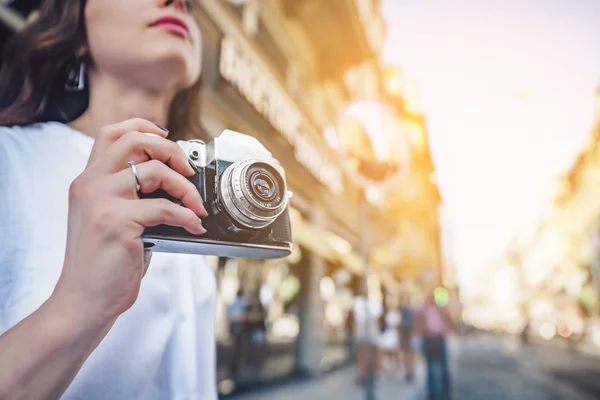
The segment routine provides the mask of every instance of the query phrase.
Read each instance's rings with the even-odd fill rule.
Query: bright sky
[[[535,222],[544,204],[549,201],[548,186],[553,177],[568,169],[587,138],[592,123],[594,95],[600,76],[600,0],[383,0],[384,11],[388,24],[388,40],[384,55],[385,61],[399,66],[420,85],[423,104],[429,119],[430,143],[440,186],[453,233],[453,256],[457,264],[460,282],[468,288],[480,271],[501,254],[518,229]]]

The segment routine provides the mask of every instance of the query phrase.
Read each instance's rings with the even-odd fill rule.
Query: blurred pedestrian
[[[401,319],[400,314],[396,307],[390,307],[385,313],[382,333],[378,341],[378,345],[381,357],[381,367],[383,371],[398,372],[400,365],[399,327]]]
[[[247,310],[247,306],[244,297],[244,291],[239,289],[233,302],[227,306],[229,321],[230,344],[229,361],[230,373],[233,380],[237,379],[239,373],[239,369],[244,355],[244,328]]]
[[[204,136],[198,117],[199,110],[202,40],[192,0],[43,0],[38,16],[17,32],[7,46],[0,76],[0,331],[0,398],[47,399],[216,399],[215,338],[216,284],[214,274],[199,256],[180,254],[155,254],[149,268],[150,254],[141,237],[146,227],[167,224],[195,235],[206,233],[199,219],[208,216],[197,188],[187,178],[196,174],[185,153],[170,139]],[[183,203],[141,196],[162,189]]]
[[[267,358],[266,349],[267,351],[266,342],[267,339],[266,332],[267,312],[261,301],[259,291],[257,290],[251,294],[248,305],[247,324],[249,344],[250,362],[255,372],[262,373],[262,367]]]
[[[369,368],[374,367],[373,374],[378,373],[380,363],[377,345],[377,341],[380,335],[379,320],[383,313],[383,307],[380,301],[372,299],[366,300],[366,296],[362,295],[355,296],[353,307],[354,325],[354,336],[356,345],[358,350],[357,354],[358,372],[358,381],[363,384],[368,376]]]
[[[426,363],[427,373],[427,400],[449,400],[452,398],[451,393],[451,380],[449,368],[448,351],[448,337],[451,331],[453,323],[447,308],[441,306],[436,303],[434,290],[432,290],[427,294],[424,306],[417,312],[417,329],[422,338],[422,349]]]
[[[411,298],[409,294],[404,294],[401,299],[400,314],[400,346],[401,356],[405,371],[405,378],[407,382],[411,382],[414,380],[415,368],[415,343],[414,339],[415,313],[414,308],[411,302]]]

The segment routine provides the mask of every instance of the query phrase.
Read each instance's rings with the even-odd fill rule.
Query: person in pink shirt
[[[451,394],[450,375],[448,363],[447,338],[451,332],[453,323],[448,309],[437,304],[435,300],[434,291],[431,289],[426,298],[425,303],[417,313],[416,318],[416,325],[417,333],[422,336],[422,348],[427,368],[427,395],[428,400],[451,400]]]

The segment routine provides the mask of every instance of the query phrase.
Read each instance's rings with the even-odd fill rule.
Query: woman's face
[[[201,63],[201,35],[198,25],[193,16],[193,0],[87,0],[85,15],[89,51],[94,62],[94,68],[99,72],[114,75],[135,85],[154,91],[180,90],[191,86],[200,77]]]

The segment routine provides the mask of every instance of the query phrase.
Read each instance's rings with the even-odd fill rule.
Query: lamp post
[[[394,135],[386,135],[386,122],[393,122],[388,126],[397,127],[399,118],[392,108],[386,103],[374,101],[365,101],[352,104],[344,110],[334,129],[330,130],[330,143],[338,152],[348,167],[349,176],[359,184],[360,192],[358,202],[358,219],[361,235],[361,255],[364,265],[362,288],[364,299],[364,325],[367,346],[366,353],[367,374],[365,385],[365,396],[367,400],[375,400],[375,336],[376,328],[371,317],[371,312],[368,280],[371,273],[370,260],[371,231],[369,211],[369,189],[374,188],[382,193],[390,187],[398,184],[407,170],[408,156],[406,143],[402,142],[405,138],[400,132],[394,132]]]

